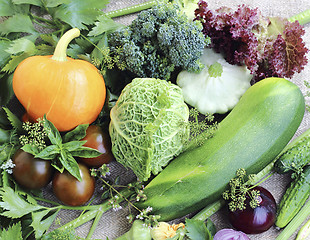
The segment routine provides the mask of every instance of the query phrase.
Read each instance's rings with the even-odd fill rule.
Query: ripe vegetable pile
[[[86,239],[91,239],[108,209],[122,210],[133,227],[125,234],[111,232],[105,237],[123,239],[229,239],[236,238],[249,239],[248,234],[260,234],[275,226],[283,228],[277,239],[287,240],[310,214],[309,191],[309,129],[298,138],[290,142],[304,117],[305,99],[298,86],[287,79],[303,70],[307,63],[308,50],[302,38],[305,32],[302,25],[310,21],[310,9],[289,19],[263,16],[258,10],[242,4],[235,10],[224,7],[212,10],[204,0],[150,0],[140,5],[107,13],[102,12],[109,0],[18,1],[8,0],[0,9],[0,41],[0,239],[78,239],[76,228],[87,222],[92,222]],[[278,206],[269,190],[260,186],[266,174],[289,174],[292,180]],[[226,221],[231,229],[218,230],[209,217],[223,207],[228,212]],[[139,13],[127,27],[112,18],[135,12]],[[79,216],[64,224],[64,215],[68,212],[78,212]],[[298,234],[297,240],[308,234],[309,221]]]

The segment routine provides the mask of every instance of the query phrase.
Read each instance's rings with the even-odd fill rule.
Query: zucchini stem
[[[58,61],[67,61],[67,56],[66,51],[69,44],[73,39],[80,36],[80,30],[76,28],[73,28],[68,31],[61,37],[56,46],[52,59]]]

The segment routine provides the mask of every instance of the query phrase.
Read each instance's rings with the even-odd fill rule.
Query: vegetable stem
[[[112,11],[106,13],[106,17],[107,16],[111,18],[115,18],[118,17],[135,13],[148,9],[154,6],[157,2],[156,0],[151,0],[146,2],[138,4],[128,7]]]
[[[225,201],[222,199],[220,199],[209,205],[196,214],[193,218],[194,219],[198,220],[202,220],[204,221],[218,211],[225,205]]]
[[[77,218],[65,224],[59,228],[57,229],[62,230],[64,230],[74,228],[76,228],[93,219],[96,218],[96,217],[98,213],[98,210],[102,212],[103,214],[106,210],[107,211],[113,207],[110,203],[109,201],[105,201],[105,202],[99,205],[93,205],[94,209],[88,211],[84,213]],[[134,193],[134,191],[128,188],[121,191],[121,193],[123,198],[118,198],[117,200],[114,200],[118,203],[122,202],[124,198],[127,198]],[[94,231],[95,229],[96,225],[93,230],[92,228],[91,231]],[[100,218],[100,216],[97,217],[98,218]]]
[[[97,213],[91,228],[86,238],[86,240],[91,239],[92,236],[102,216],[104,212],[101,207],[97,212]]]
[[[53,60],[60,61],[67,61],[67,58],[66,51],[69,44],[73,39],[81,35],[79,29],[75,28],[73,28],[65,33],[60,39],[56,46],[54,53],[54,54],[52,57]]]
[[[290,238],[290,237],[297,229],[310,214],[310,201],[308,201],[302,208],[298,213],[284,229],[279,235],[276,239],[277,240],[286,240]]]
[[[289,18],[287,19],[291,22],[293,22],[297,21],[300,23],[298,24],[304,25],[310,22],[310,9],[309,9],[307,10],[306,10],[300,13]]]

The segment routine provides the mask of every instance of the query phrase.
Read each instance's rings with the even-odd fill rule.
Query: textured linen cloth
[[[287,0],[283,1],[273,0],[253,0],[249,1],[243,0],[236,1],[230,0],[223,0],[219,1],[215,0],[209,0],[208,3],[210,8],[215,9],[219,7],[224,6],[235,8],[241,4],[246,4],[252,7],[256,7],[266,16],[274,16],[289,17],[310,8],[310,0]],[[103,215],[97,228],[93,236],[93,239],[104,239],[107,237],[110,239],[114,239],[121,235],[130,229],[130,225],[125,217],[128,215],[128,210],[125,206],[123,209],[116,211],[110,210]],[[277,203],[278,203],[290,179],[289,175],[281,175],[275,174],[261,185],[268,189],[274,196]],[[298,85],[304,94],[307,92],[307,88],[303,85],[305,80],[310,80],[310,62],[305,68],[303,72],[294,76],[291,80]],[[114,162],[110,167],[112,168],[112,174],[119,175],[124,182],[130,182],[135,178],[131,171],[128,171],[118,164]],[[104,11],[114,10],[133,5],[134,4],[146,2],[142,0],[131,0],[127,1],[121,0],[112,0]],[[218,230],[226,227],[231,228],[227,219],[225,210],[222,210],[212,216],[211,219],[215,224]],[[264,233],[256,235],[249,235],[250,239],[256,240],[261,239],[266,239],[271,240],[275,239],[279,232],[274,226],[271,229]],[[304,119],[296,133],[295,137],[299,135],[310,127],[310,117],[308,112],[306,111]],[[62,211],[59,215],[59,217],[61,224],[66,222],[74,218],[78,217],[78,213],[75,214],[71,212]],[[79,236],[85,237],[92,223],[89,222],[76,229]],[[118,18],[117,21],[128,25],[135,17],[135,15],[129,15],[129,16]],[[310,24],[305,26],[306,33],[304,39],[304,40],[310,50]],[[291,237],[291,239],[295,239],[296,234]],[[310,54],[308,54],[308,59],[310,59]],[[49,193],[52,189],[47,189]],[[308,104],[310,102],[306,99]]]
[[[310,0],[287,0],[283,1],[273,0],[253,0],[249,1],[241,0],[237,1],[229,0],[208,0],[209,8],[215,9],[219,7],[224,6],[235,8],[241,4],[246,4],[252,7],[257,7],[266,16],[274,16],[289,17],[310,8]],[[128,208],[125,207],[117,211],[111,210],[105,213],[102,217],[92,239],[114,239],[121,235],[130,229],[130,225],[125,217],[128,215]],[[279,175],[275,174],[261,185],[268,189],[274,196],[278,204],[289,180],[289,175]],[[111,177],[120,175],[122,183],[127,183],[132,181],[136,178],[131,171],[125,169],[114,161],[110,166],[112,172]],[[298,85],[304,94],[309,90],[303,85],[305,80],[310,80],[310,62],[303,72],[294,76],[291,80]],[[131,0],[127,1],[121,0],[112,0],[104,11],[114,10],[140,3],[147,2],[144,0]],[[227,219],[225,210],[222,210],[212,216],[211,219],[215,224],[218,231],[222,228],[231,228]],[[58,223],[51,228],[55,228],[79,216],[79,212],[67,211],[61,211],[58,216]],[[263,239],[274,240],[280,231],[273,227],[263,234],[255,235],[248,235],[253,240]],[[306,111],[304,119],[294,137],[299,135],[310,127],[310,116]],[[89,222],[76,229],[79,236],[86,237],[89,229],[91,226],[91,222]],[[51,184],[44,190],[44,196],[50,199],[57,201],[52,193]],[[305,26],[306,34],[304,40],[310,50],[310,24]],[[128,25],[135,17],[135,15],[118,18],[117,21]],[[100,192],[100,184],[97,182],[97,193]],[[100,200],[95,200],[94,203],[100,203]],[[310,53],[307,58],[310,59]],[[295,238],[295,235],[290,238]],[[308,99],[306,99],[308,104]]]

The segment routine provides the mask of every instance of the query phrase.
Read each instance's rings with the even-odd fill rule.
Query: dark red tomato
[[[57,171],[54,175],[52,182],[53,191],[56,197],[65,204],[71,206],[77,206],[82,205],[89,201],[93,194],[95,189],[95,179],[91,176],[88,168],[83,164],[79,163],[80,173],[82,180],[83,181],[79,181],[69,173],[70,172],[65,171],[61,173]]]
[[[250,234],[256,234],[261,233],[268,230],[274,223],[276,219],[276,203],[274,198],[270,192],[262,187],[258,186],[253,189],[260,190],[260,202],[259,206],[254,209],[249,206],[249,196],[247,196],[246,203],[246,210],[238,210],[234,212],[229,211],[229,219],[234,228],[245,233]]]
[[[13,163],[16,165],[13,169],[13,177],[17,183],[29,189],[39,189],[47,185],[51,180],[53,172],[53,168],[50,163],[50,161],[39,159],[34,158],[34,156],[20,149],[13,155]]]
[[[113,155],[111,151],[111,141],[108,132],[104,131],[99,127],[101,126],[94,125],[90,125],[86,131],[86,135],[84,139],[81,139],[88,141],[83,145],[97,150],[102,153],[101,155],[95,158],[81,158],[80,160],[87,165],[91,167],[99,167],[103,164],[106,164],[110,162],[114,159]]]

